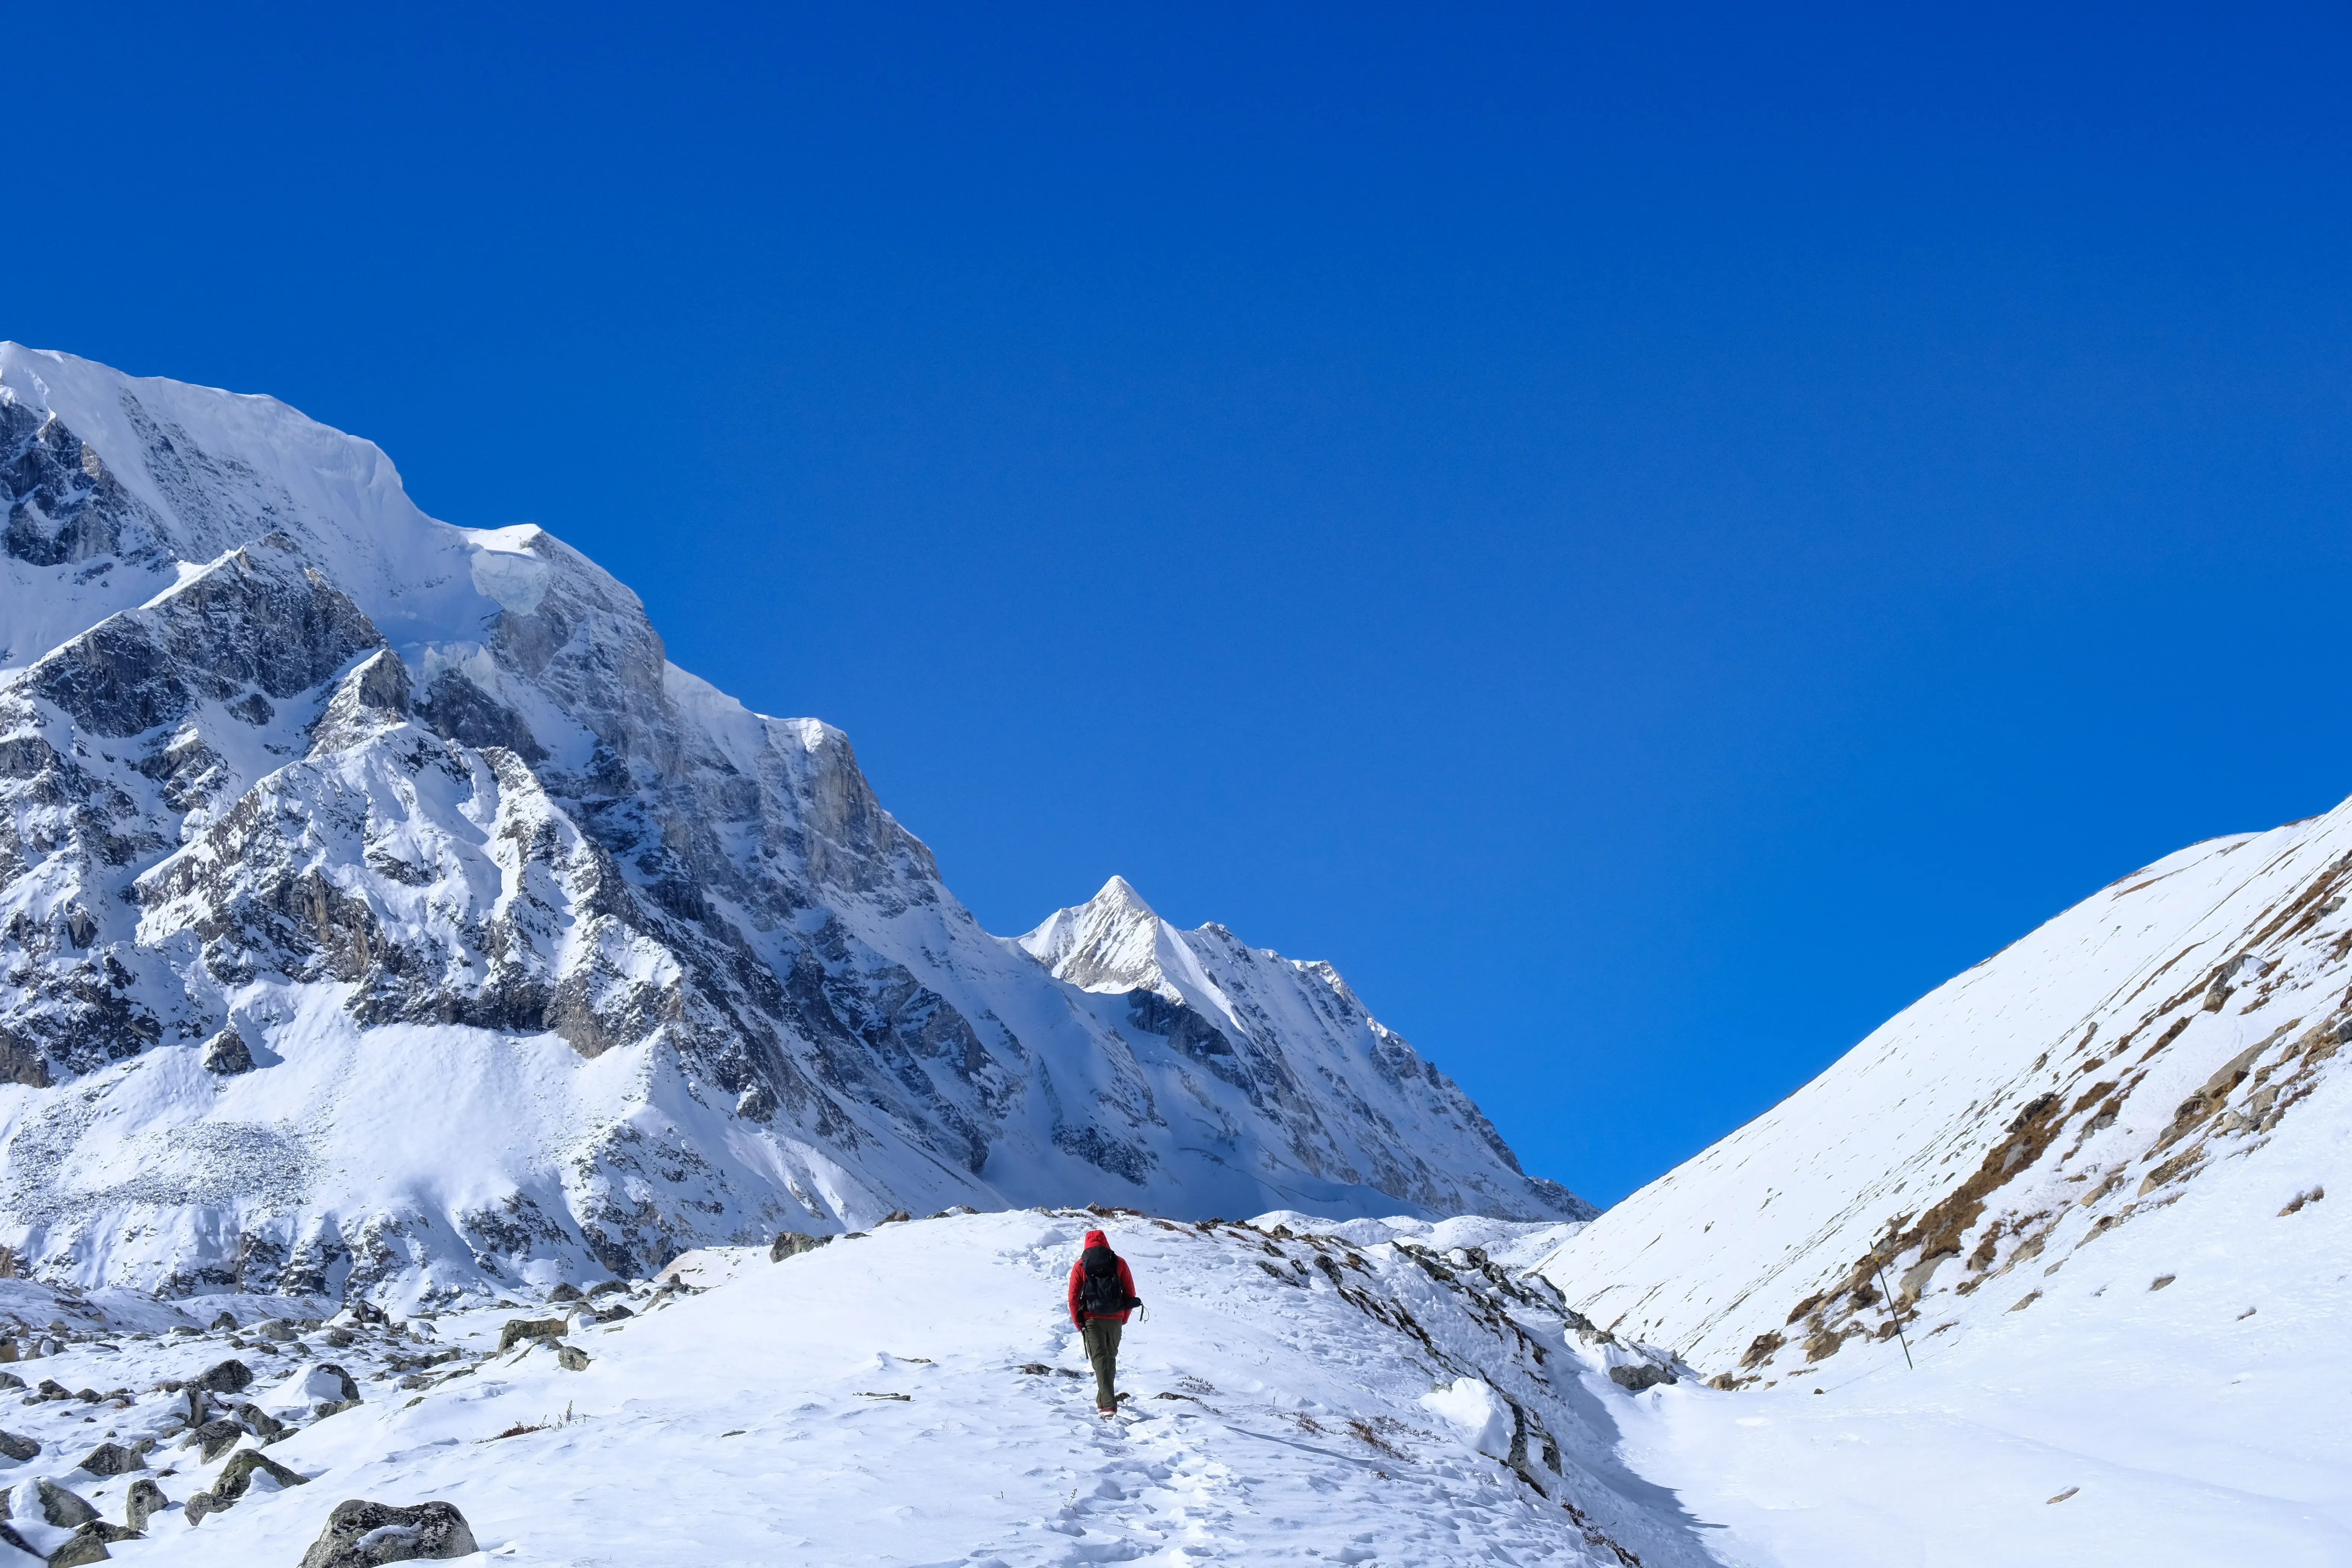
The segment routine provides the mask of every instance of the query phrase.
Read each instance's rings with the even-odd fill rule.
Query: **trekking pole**
[[[1892,1321],[1906,1357],[1906,1368],[1916,1371],[1916,1364],[1908,1349],[1907,1337],[1904,1333],[1900,1319],[1900,1309],[1892,1292],[1888,1289],[1885,1269],[1887,1259],[1882,1252],[1874,1249],[1871,1256],[1876,1269],[1877,1277],[1888,1305]]]

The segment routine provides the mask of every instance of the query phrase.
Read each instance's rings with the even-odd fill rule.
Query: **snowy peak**
[[[536,525],[465,531],[425,516],[382,451],[268,399],[126,376],[86,361],[0,345],[0,1244],[37,1274],[89,1283],[446,1295],[492,1289],[551,1264],[643,1272],[693,1245],[762,1241],[780,1228],[860,1229],[887,1212],[1090,1199],[1184,1214],[1300,1210],[1570,1219],[1590,1212],[1561,1187],[1528,1176],[1462,1090],[1369,1015],[1328,966],[1295,964],[1213,926],[1180,933],[1120,879],[1017,942],[988,935],[941,883],[930,854],[876,799],[844,734],[816,721],[761,717],[673,665],[639,598]]]
[[[1115,874],[1088,903],[1062,910],[1019,940],[1019,945],[1061,980],[1092,992],[1153,991],[1173,1002],[1221,997],[1176,928],[1160,918],[1125,879]]]

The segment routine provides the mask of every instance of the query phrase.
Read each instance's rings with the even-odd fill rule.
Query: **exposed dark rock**
[[[253,1381],[252,1371],[241,1361],[230,1358],[216,1364],[191,1382],[190,1386],[212,1394],[233,1394],[244,1391]]]
[[[512,1349],[517,1343],[529,1340],[557,1341],[564,1334],[565,1325],[562,1319],[509,1320],[502,1329],[499,1349],[503,1352]]]
[[[143,1531],[149,1518],[171,1506],[160,1484],[152,1479],[142,1477],[132,1482],[126,1496],[125,1508],[126,1521],[130,1529]]]
[[[356,1382],[341,1365],[332,1363],[320,1363],[311,1367],[302,1385],[304,1394],[315,1402],[359,1401],[361,1394]]]
[[[812,1236],[789,1231],[779,1233],[771,1246],[771,1262],[780,1262],[788,1258],[798,1256],[830,1244],[835,1238],[829,1235]]]
[[[233,1028],[224,1028],[209,1039],[203,1048],[202,1062],[207,1071],[221,1077],[236,1076],[254,1070],[256,1063],[243,1037]]]
[[[47,1523],[56,1528],[73,1529],[97,1521],[100,1517],[96,1509],[83,1498],[47,1479],[37,1481],[37,1491],[41,1515]]]
[[[893,1210],[885,1215],[877,1226],[908,1222],[912,1216],[907,1210]]]
[[[1678,1381],[1675,1373],[1667,1368],[1649,1363],[1623,1363],[1611,1368],[1609,1373],[1612,1382],[1629,1391],[1637,1393],[1660,1384],[1673,1385]]]
[[[565,1370],[577,1371],[586,1370],[591,1363],[591,1359],[584,1351],[576,1346],[566,1344],[559,1347],[557,1357],[559,1365]]]
[[[239,1321],[232,1312],[224,1310],[214,1319],[209,1326],[212,1331],[236,1331],[240,1326]]]
[[[212,1505],[215,1511],[229,1507],[247,1494],[257,1475],[283,1488],[308,1484],[308,1479],[256,1449],[248,1448],[233,1454],[211,1489]]]
[[[557,1301],[566,1302],[583,1300],[583,1294],[577,1288],[567,1282],[560,1282],[549,1293],[548,1300],[552,1302]]]
[[[5,1431],[0,1431],[0,1455],[17,1462],[28,1461],[37,1457],[41,1450],[41,1444],[34,1439]]]
[[[195,1427],[190,1435],[198,1449],[201,1462],[208,1463],[232,1448],[247,1435],[245,1427],[237,1422],[224,1417],[206,1421]]]
[[[248,1402],[235,1405],[233,1413],[237,1421],[265,1444],[274,1442],[290,1434],[294,1429],[255,1405]]]
[[[352,1499],[338,1504],[329,1517],[325,1531],[302,1557],[299,1568],[377,1568],[381,1564],[416,1560],[446,1560],[465,1557],[480,1550],[465,1518],[454,1506],[438,1500],[406,1508]]]
[[[143,1457],[120,1443],[105,1442],[95,1447],[79,1461],[79,1468],[92,1475],[109,1477],[131,1473],[146,1468]]]

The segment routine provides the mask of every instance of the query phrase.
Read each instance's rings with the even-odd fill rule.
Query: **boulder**
[[[294,1429],[250,1402],[238,1404],[231,1408],[236,1420],[265,1443],[274,1442],[290,1434]]]
[[[240,1393],[249,1386],[253,1380],[252,1371],[241,1360],[230,1359],[217,1363],[192,1381],[187,1386],[207,1393],[224,1394]]]
[[[28,1461],[37,1457],[42,1448],[38,1441],[0,1429],[0,1455],[17,1462]]]
[[[323,1402],[313,1406],[313,1420],[322,1420],[328,1417],[360,1406],[362,1401],[355,1397],[351,1399]]]
[[[74,1529],[96,1521],[100,1517],[98,1511],[88,1500],[46,1479],[37,1481],[37,1491],[42,1517],[54,1528]]]
[[[46,1558],[47,1568],[79,1568],[79,1565],[109,1561],[111,1555],[106,1549],[107,1535],[93,1527],[79,1531]]]
[[[195,1444],[199,1451],[200,1462],[208,1463],[232,1448],[248,1434],[239,1423],[225,1418],[216,1418],[204,1423],[194,1429],[188,1439]]]
[[[549,1293],[548,1300],[551,1302],[564,1302],[576,1301],[583,1299],[583,1294],[577,1288],[567,1282],[559,1282]]]
[[[152,1479],[142,1477],[132,1482],[126,1497],[125,1507],[126,1524],[132,1530],[143,1531],[149,1518],[171,1506],[159,1483]]]
[[[268,1458],[257,1449],[247,1448],[234,1453],[211,1489],[212,1510],[215,1511],[226,1509],[246,1495],[258,1477],[278,1488],[306,1485],[309,1479]]]
[[[882,1217],[877,1226],[908,1222],[912,1217],[908,1211],[901,1209],[892,1211]]]
[[[72,1398],[71,1392],[53,1379],[44,1379],[36,1388],[33,1397],[38,1401],[59,1400]]]
[[[1620,1364],[1610,1368],[1609,1375],[1612,1382],[1629,1391],[1637,1393],[1660,1384],[1673,1385],[1678,1382],[1676,1375],[1667,1368],[1644,1363]]]
[[[198,1491],[191,1496],[183,1508],[184,1515],[191,1527],[198,1525],[206,1515],[216,1510],[212,1495],[209,1491]]]
[[[593,1300],[617,1292],[625,1293],[629,1288],[626,1282],[615,1279],[604,1281],[591,1288],[587,1294],[588,1298]]]
[[[331,1363],[319,1363],[310,1369],[301,1386],[303,1394],[314,1402],[331,1403],[360,1400],[361,1394],[356,1383],[341,1365]]]
[[[329,1517],[326,1529],[301,1559],[300,1568],[377,1568],[381,1564],[416,1560],[446,1560],[466,1557],[480,1550],[462,1513],[449,1503],[436,1500],[407,1508],[352,1499],[337,1505]]]
[[[257,1331],[268,1340],[275,1342],[283,1343],[296,1340],[299,1336],[299,1331],[291,1324],[281,1319],[271,1319],[260,1324]]]
[[[813,1236],[786,1231],[778,1234],[771,1247],[771,1262],[780,1262],[789,1258],[803,1254],[830,1244],[834,1238],[831,1235]]]
[[[585,1370],[591,1363],[591,1359],[584,1351],[576,1346],[565,1344],[558,1348],[557,1357],[559,1366],[565,1370],[577,1371]]]
[[[210,1038],[203,1047],[201,1060],[205,1069],[219,1077],[236,1076],[254,1070],[256,1064],[247,1042],[234,1028],[225,1028]]]
[[[212,1331],[235,1332],[239,1327],[239,1322],[233,1313],[224,1310],[215,1319],[209,1326]]]
[[[132,1473],[145,1468],[145,1461],[141,1454],[119,1443],[110,1441],[100,1444],[81,1459],[78,1468],[94,1476],[110,1477]]]
[[[607,1322],[629,1319],[635,1315],[629,1308],[617,1302],[600,1308],[597,1314],[598,1321]]]
[[[503,1352],[526,1340],[556,1341],[563,1335],[565,1326],[562,1319],[527,1320],[509,1320],[502,1329],[499,1349]]]

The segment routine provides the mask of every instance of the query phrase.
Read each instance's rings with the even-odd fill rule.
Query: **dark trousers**
[[[1097,1375],[1097,1403],[1098,1407],[1113,1407],[1117,1404],[1115,1390],[1116,1363],[1123,1325],[1115,1319],[1091,1318],[1087,1321],[1082,1331],[1086,1352]]]

